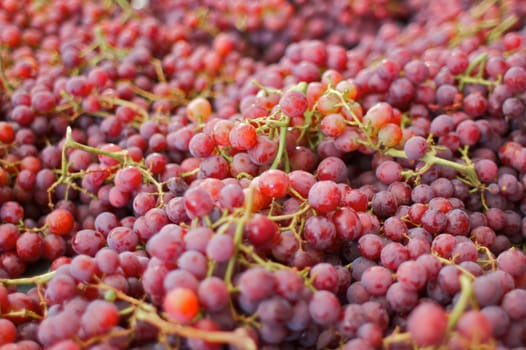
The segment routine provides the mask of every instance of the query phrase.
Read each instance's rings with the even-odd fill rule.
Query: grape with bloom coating
[[[417,345],[422,347],[439,345],[442,341],[445,335],[448,321],[446,312],[439,306],[430,302],[426,302],[417,306],[410,314],[408,320],[407,327],[412,339]]]
[[[199,301],[195,292],[190,289],[184,288],[175,288],[166,294],[163,304],[163,308],[170,318],[175,322],[183,324],[191,322],[197,315],[199,311]]]

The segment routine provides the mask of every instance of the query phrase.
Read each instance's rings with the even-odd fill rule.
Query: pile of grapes
[[[526,2],[521,0],[179,0],[0,0],[0,350],[234,349],[451,350],[526,350]]]

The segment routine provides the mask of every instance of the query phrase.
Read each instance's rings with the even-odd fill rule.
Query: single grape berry
[[[74,226],[74,218],[72,214],[68,210],[64,209],[56,209],[49,213],[46,218],[45,221],[49,234],[50,233],[62,236],[66,235],[71,232]]]
[[[404,146],[404,150],[409,160],[417,160],[423,157],[427,152],[428,148],[428,144],[425,138],[420,136],[413,136],[407,140]]]
[[[315,292],[309,304],[309,312],[313,320],[318,324],[326,326],[336,322],[340,314],[341,307],[340,303],[335,295],[331,292],[323,290]]]
[[[239,279],[238,285],[241,295],[252,301],[256,302],[264,299],[270,296],[274,292],[276,281],[272,273],[261,267],[254,267],[244,272]]]
[[[233,127],[230,131],[229,136],[229,140],[232,147],[239,150],[248,150],[256,146],[257,142],[257,135],[256,128],[250,124],[244,123],[239,123]]]
[[[95,336],[104,334],[110,331],[113,327],[117,325],[119,321],[119,312],[117,306],[114,304],[104,300],[93,300],[86,308],[80,320],[81,331],[88,336]]]
[[[463,313],[456,325],[457,330],[462,338],[466,341],[472,344],[483,344],[491,338],[492,330],[491,324],[485,315],[481,312],[477,310],[470,310]]]
[[[526,70],[522,67],[511,67],[504,75],[504,83],[515,93],[519,93],[523,92],[526,88]]]
[[[0,319],[0,345],[12,344],[14,343],[16,338],[17,332],[15,325],[9,320],[4,318],[5,319]]]
[[[388,123],[379,130],[378,135],[378,139],[380,143],[387,147],[395,147],[402,139],[403,130],[396,124],[392,123]]]
[[[388,269],[382,266],[371,266],[364,271],[361,277],[362,284],[369,294],[376,296],[381,296],[385,295],[388,289],[393,282],[392,272]]]
[[[12,143],[15,139],[15,131],[12,125],[6,122],[0,122],[0,142],[7,144]]]
[[[197,97],[188,104],[187,109],[187,115],[190,120],[199,122],[203,122],[207,121],[211,114],[211,105],[209,101],[202,97]]]
[[[475,161],[475,170],[479,179],[485,182],[490,182],[496,179],[498,173],[498,169],[497,164],[493,161],[489,159],[482,159]]]
[[[271,169],[266,171],[261,174],[258,182],[257,182],[260,192],[265,196],[272,198],[283,198],[287,193],[289,182],[288,174],[283,171],[275,169]]]
[[[475,145],[479,140],[481,133],[479,128],[477,124],[472,120],[468,119],[468,120],[463,121],[456,127],[456,132],[459,137],[460,141],[463,145]]]
[[[447,330],[448,317],[446,311],[435,303],[425,302],[417,306],[410,314],[407,323],[407,329],[416,345],[420,347],[436,346],[441,344]]]
[[[372,106],[367,112],[364,117],[364,121],[366,125],[368,125],[373,128],[374,131],[377,131],[392,121],[393,115],[393,107],[389,104],[384,102],[380,102]]]
[[[142,175],[138,167],[129,166],[118,170],[116,174],[114,179],[116,188],[123,192],[131,192],[139,188],[142,182]]]
[[[175,288],[166,294],[163,304],[164,309],[170,319],[178,323],[186,324],[192,321],[196,317],[199,312],[199,301],[197,295],[193,290],[186,288]]]
[[[341,195],[338,185],[334,182],[329,180],[321,181],[314,184],[310,189],[308,195],[308,201],[311,206],[318,212],[322,214],[329,212],[337,208],[339,204]]]
[[[289,90],[282,96],[279,102],[279,105],[283,113],[292,118],[302,117],[306,110],[308,105],[307,97],[299,91],[295,90]]]

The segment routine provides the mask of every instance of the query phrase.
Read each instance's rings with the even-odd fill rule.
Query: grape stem
[[[241,245],[240,250],[244,253],[251,259],[255,262],[255,266],[261,266],[272,272],[285,269],[292,269],[292,268],[270,260],[266,260],[260,257],[255,251],[253,246],[248,246]],[[253,264],[246,259],[242,261],[248,265]]]
[[[476,245],[479,252],[486,255],[488,259],[480,259],[480,258],[476,261],[479,263],[489,264],[491,267],[492,271],[493,271],[497,270],[496,261],[496,260],[494,255],[489,248],[485,246],[478,243]]]
[[[231,332],[225,331],[214,331],[202,330],[192,327],[172,323],[161,318],[157,313],[157,311],[153,306],[131,297],[121,291],[117,290],[110,286],[100,283],[95,286],[104,290],[109,290],[114,292],[116,297],[127,302],[136,307],[136,311],[134,315],[135,320],[139,320],[147,322],[155,326],[161,333],[168,334],[175,334],[187,338],[194,338],[201,339],[208,342],[221,343],[227,343],[239,347],[240,349],[257,350],[256,344],[245,329],[239,328]]]
[[[96,148],[84,145],[75,141],[72,136],[72,132],[71,127],[68,127],[66,133],[66,138],[64,146],[64,150],[68,147],[76,148],[87,152],[105,156],[112,158],[120,162],[125,162],[125,157],[128,153],[126,151],[116,152],[111,152]]]
[[[8,96],[11,96],[13,92],[13,86],[9,81],[5,73],[4,67],[4,63],[2,55],[3,50],[1,51],[0,52],[0,80]]]
[[[502,35],[502,34],[506,32],[517,23],[518,19],[513,15],[506,17],[502,22],[501,22],[494,28],[491,31],[488,36],[488,42],[493,42],[499,39]]]
[[[162,63],[159,59],[155,58],[151,62],[155,69],[156,74],[159,82],[164,83],[166,82],[166,76],[165,76],[163,68]]]
[[[96,62],[89,62],[94,65],[99,61],[105,58],[112,60],[113,59],[122,59],[126,56],[127,52],[122,49],[118,49],[109,44],[105,37],[105,35],[101,26],[97,26],[94,31],[95,39],[96,46],[90,49],[93,50],[98,47],[100,50],[101,54]]]
[[[237,221],[236,229],[234,235],[234,240],[235,248],[233,256],[229,260],[225,274],[225,281],[229,287],[229,289],[232,289],[232,278],[236,261],[242,244],[242,240],[243,236],[244,228],[249,218],[252,211],[253,201],[253,197],[254,185],[251,185],[248,189],[246,195],[244,213],[242,217]]]
[[[279,127],[280,132],[278,150],[274,160],[271,166],[271,169],[277,169],[279,166],[283,157],[285,157],[286,149],[286,141],[290,119],[288,116],[283,115],[283,120],[281,120],[283,125]],[[289,166],[287,161],[285,167],[285,172],[289,172]]]
[[[470,15],[474,18],[478,18],[480,17],[488,11],[497,1],[498,0],[484,0],[470,10]]]
[[[0,279],[0,284],[7,286],[25,285],[34,284],[36,285],[45,283],[52,279],[53,277],[56,273],[56,271],[51,271],[43,274],[30,277],[21,278],[13,279]]]
[[[159,197],[159,207],[164,207],[163,190],[163,185],[155,179],[142,162],[136,162],[130,159],[127,151],[112,152],[89,146],[77,142],[73,139],[71,127],[67,127],[64,145],[62,151],[62,157],[60,173],[61,174],[58,180],[48,189],[49,203],[50,207],[52,207],[51,196],[52,191],[61,183],[67,183],[68,185],[80,190],[76,184],[71,181],[71,174],[68,174],[67,149],[69,147],[82,150],[93,154],[102,155],[116,160],[122,164],[129,164],[137,167],[141,173],[142,176],[156,187]]]
[[[162,319],[156,314],[139,309],[135,315],[137,320],[141,320],[149,323],[158,328],[161,333],[170,334],[176,334],[182,337],[189,338],[197,338],[208,342],[221,343],[227,343],[235,346],[241,349],[252,350],[256,350],[257,348],[255,343],[246,330],[242,328],[239,328],[231,332],[225,331],[216,331],[202,330],[192,327],[188,327],[171,323]]]
[[[71,177],[68,173],[68,166],[67,153],[66,151],[68,147],[71,147],[83,150],[87,152],[99,154],[104,155],[117,160],[122,163],[124,161],[126,153],[122,152],[110,152],[95,148],[83,145],[77,142],[73,139],[71,126],[70,128],[69,125],[66,131],[65,141],[62,149],[61,156],[61,167],[59,171],[60,177],[47,189],[48,195],[48,206],[53,209],[52,194],[57,186],[64,183],[68,185],[68,188],[74,184],[71,181]]]
[[[306,213],[311,207],[307,202],[303,202],[306,204],[302,208],[295,212],[290,214],[279,215],[273,216],[269,215],[268,218],[273,221],[280,221],[284,220],[293,219]]]
[[[384,338],[383,343],[384,346],[387,350],[391,344],[404,343],[409,343],[411,342],[411,338],[410,334],[406,332],[407,333],[395,333],[389,336]]]
[[[466,269],[459,265],[456,265],[454,261],[446,259],[438,255],[437,253],[433,252],[433,255],[442,263],[448,265],[453,265],[463,273],[463,275],[473,280],[477,277],[474,275]]]
[[[110,104],[127,107],[138,113],[143,119],[143,121],[147,121],[149,117],[147,112],[139,105],[133,102],[119,98],[115,97],[111,97],[105,96],[107,97],[101,97],[101,100]]]
[[[471,164],[462,164],[449,160],[443,158],[437,157],[435,152],[432,148],[428,153],[418,160],[423,161],[427,165],[440,165],[445,166],[451,168],[455,170],[462,175],[468,180],[470,184],[476,187],[480,184],[473,165]],[[384,151],[384,154],[390,156],[398,158],[402,158],[407,159],[406,153],[402,150],[391,148]]]
[[[44,317],[30,310],[26,309],[20,309],[22,310],[7,312],[9,313],[2,314],[2,318],[7,317],[20,317],[25,318],[29,317],[33,319],[40,320]]]
[[[452,331],[456,324],[459,318],[460,318],[469,302],[473,294],[473,291],[471,283],[471,279],[466,275],[462,274],[459,279],[460,279],[461,289],[461,294],[459,299],[449,316],[448,325],[447,330],[448,328],[448,333]]]
[[[112,329],[110,333],[98,336],[95,336],[90,338],[83,342],[79,341],[82,348],[87,348],[94,344],[101,342],[108,341],[106,340],[114,338],[123,337],[129,338],[133,335],[134,331],[133,329]]]

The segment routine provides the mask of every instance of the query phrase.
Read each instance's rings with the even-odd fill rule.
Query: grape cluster
[[[522,1],[360,1],[271,0],[255,1],[161,1],[0,0],[0,350],[233,349],[387,349],[477,349],[522,350],[526,345],[526,33],[526,8]]]

